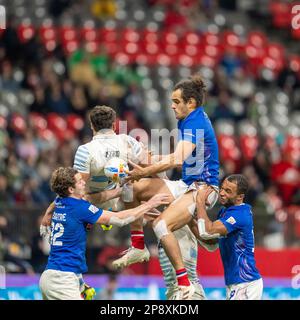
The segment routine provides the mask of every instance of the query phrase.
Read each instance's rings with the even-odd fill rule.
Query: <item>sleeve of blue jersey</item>
[[[243,208],[242,208],[238,206],[235,206],[228,209],[224,217],[218,219],[224,224],[229,234],[230,233],[236,230],[242,229],[247,223],[247,215],[243,213]]]
[[[204,130],[200,120],[199,122],[199,119],[189,119],[184,123],[184,127],[182,129],[181,136],[181,140],[192,142],[193,144],[197,144],[197,140],[198,141],[204,137]]]
[[[80,217],[79,217],[82,222],[91,224],[95,224],[103,212],[103,210],[91,204],[90,202],[86,201],[83,200],[82,205],[81,203]]]

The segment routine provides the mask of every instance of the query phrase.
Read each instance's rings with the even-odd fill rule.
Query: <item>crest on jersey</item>
[[[227,222],[232,225],[233,225],[237,222],[236,221],[232,216],[230,217],[225,221]]]
[[[95,214],[95,213],[99,211],[99,210],[96,206],[92,205],[90,205],[88,209],[89,210],[93,213]]]

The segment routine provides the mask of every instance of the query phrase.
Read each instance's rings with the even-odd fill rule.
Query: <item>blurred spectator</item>
[[[93,16],[99,19],[103,19],[112,18],[115,16],[117,8],[117,4],[116,4],[115,0],[93,0],[93,2],[91,6],[91,11]]]
[[[30,261],[36,273],[42,273],[45,269],[47,263],[48,257],[50,250],[50,244],[42,237],[40,235],[39,229],[43,216],[39,216],[37,220],[35,233],[34,234],[31,241],[31,259]]]
[[[283,201],[286,205],[290,203],[293,197],[300,185],[300,171],[299,167],[296,163],[292,161],[292,157],[288,154],[284,153],[281,158],[279,162],[272,164],[271,169],[271,178],[273,182],[277,185],[280,191]]]
[[[63,114],[65,115],[71,113],[71,109],[70,102],[65,96],[63,92],[62,87],[60,82],[56,82],[55,84],[51,85],[51,86],[46,97],[46,103],[49,108],[49,112],[54,112],[59,114]]]
[[[2,64],[2,69],[0,75],[1,75],[0,80],[0,87],[1,89],[10,91],[16,93],[20,89],[20,85],[19,82],[14,79],[13,73],[13,69],[11,63],[8,61],[4,61]]]
[[[243,67],[241,59],[238,56],[236,49],[232,48],[228,48],[225,52],[223,57],[221,61],[221,65],[224,69],[228,77],[232,77],[237,71],[239,69],[242,67]]]
[[[211,117],[212,121],[214,122],[220,119],[225,119],[234,120],[235,118],[235,114],[231,111],[230,106],[230,96],[228,92],[228,91],[225,90],[220,92],[218,100],[218,103]]]
[[[7,178],[4,174],[0,174],[0,208],[4,206],[4,205],[12,202],[12,189],[11,191],[8,184],[8,180]]]
[[[233,94],[238,97],[245,99],[249,98],[254,94],[255,88],[254,82],[252,78],[248,75],[246,75],[244,70],[240,68],[241,69],[236,69],[233,75],[233,79],[230,79],[229,86]]]
[[[33,89],[34,99],[33,103],[29,106],[29,110],[32,112],[46,113],[49,111],[46,104],[45,97],[45,92],[44,88],[40,86],[37,86]]]

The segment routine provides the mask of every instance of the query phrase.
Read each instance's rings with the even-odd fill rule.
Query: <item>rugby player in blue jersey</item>
[[[120,226],[126,225],[138,218],[141,218],[145,213],[162,204],[169,204],[168,195],[164,194],[158,194],[145,203],[136,208],[117,212],[113,212],[100,209],[84,199],[86,182],[78,171],[72,168],[65,168],[61,167],[54,171],[51,178],[51,188],[58,196],[55,201],[55,206],[51,222],[51,229],[50,242],[51,248],[46,269],[42,274],[40,280],[40,288],[44,299],[51,300],[72,300],[83,299],[81,293],[85,290],[82,274],[87,272],[87,268],[85,254],[86,248],[87,224],[108,224]]]
[[[145,168],[132,164],[134,168],[129,174],[129,180],[139,180],[134,186],[134,200],[131,206],[136,206],[140,201],[144,201],[157,192],[162,192],[170,194],[174,200],[164,212],[153,221],[153,229],[175,270],[179,290],[178,299],[191,299],[195,291],[195,287],[189,279],[178,242],[173,232],[192,222],[195,215],[197,190],[209,188],[210,192],[206,200],[208,208],[213,207],[218,198],[219,172],[218,146],[216,137],[210,121],[203,108],[206,92],[204,82],[200,76],[196,75],[175,85],[171,96],[172,102],[171,108],[174,110],[175,116],[178,121],[179,137],[174,153],[162,156],[161,160],[156,163]],[[113,263],[116,266],[125,266],[143,259],[145,250],[139,250],[132,248],[127,254]],[[177,181],[155,178],[146,178],[178,166],[182,167],[182,179]],[[136,232],[142,233],[142,225],[138,225],[138,219],[130,228]]]
[[[219,247],[224,269],[226,289],[226,298],[229,300],[261,300],[263,289],[263,282],[258,270],[257,271],[254,255],[254,249],[253,216],[250,205],[244,203],[244,198],[248,188],[248,181],[243,175],[235,174],[227,177],[222,183],[219,194],[219,201],[223,206],[218,214],[217,220],[212,222],[207,215],[205,201],[210,190],[200,190],[197,195],[197,210],[199,219],[203,222],[203,226],[199,230],[201,238],[211,240],[214,238],[218,238]]]

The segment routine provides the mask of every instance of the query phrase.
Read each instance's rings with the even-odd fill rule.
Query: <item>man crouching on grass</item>
[[[113,212],[100,209],[83,199],[85,192],[85,182],[79,172],[72,168],[59,167],[52,175],[50,184],[52,191],[58,195],[55,201],[55,207],[51,223],[51,229],[50,242],[51,248],[46,269],[42,274],[40,280],[40,289],[45,300],[83,300],[89,289],[85,284],[81,274],[87,272],[86,258],[85,258],[87,230],[87,224],[109,224],[119,226],[124,226],[143,216],[147,212],[163,204],[169,204],[168,195],[162,194],[158,194],[154,196],[147,202],[135,208],[118,212]]]

